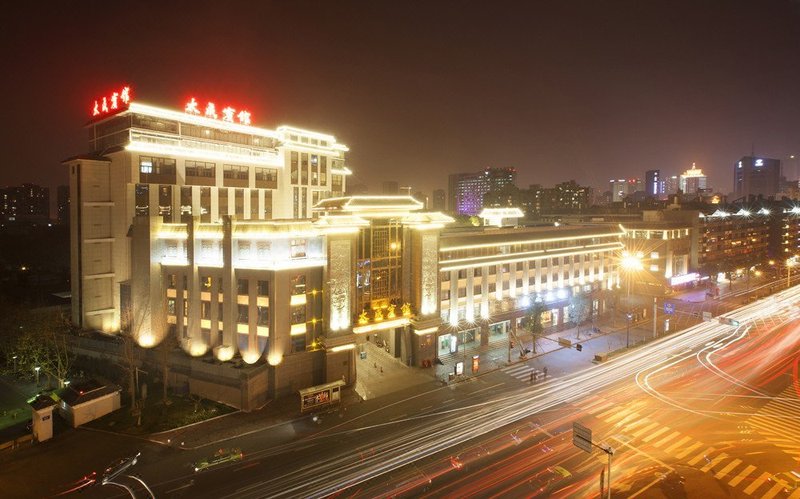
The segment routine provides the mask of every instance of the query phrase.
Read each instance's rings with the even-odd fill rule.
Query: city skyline
[[[332,133],[351,146],[348,162],[354,170],[353,182],[376,188],[385,177],[409,177],[396,179],[426,192],[446,186],[448,174],[492,167],[516,167],[520,185],[551,185],[573,178],[583,185],[604,186],[610,177],[643,177],[647,169],[678,174],[694,162],[708,174],[710,186],[725,192],[731,189],[730,165],[745,154],[784,159],[797,152],[796,120],[800,107],[791,83],[800,80],[800,70],[792,62],[799,56],[800,37],[791,26],[799,13],[796,1],[752,4],[746,2],[670,3],[668,7],[622,3],[612,13],[597,5],[547,6],[532,12],[436,4],[410,10],[387,4],[352,3],[335,6],[273,5],[255,8],[241,4],[220,9],[212,4],[164,8],[155,20],[146,4],[124,9],[97,5],[18,7],[11,17],[36,22],[50,37],[32,39],[19,21],[2,35],[9,72],[20,76],[3,81],[3,94],[15,96],[5,107],[15,130],[8,134],[8,166],[0,170],[0,185],[36,183],[53,189],[67,180],[59,162],[87,142],[79,126],[87,120],[93,99],[122,84],[130,84],[152,104],[177,109],[188,95],[233,102],[251,109],[256,126],[294,125]],[[136,26],[146,21],[157,36],[142,39]],[[32,137],[47,137],[47,147],[33,147]],[[207,37],[196,39],[196,27],[208,26]],[[193,49],[179,51],[191,37]],[[74,37],[75,32],[92,32],[92,36]]]

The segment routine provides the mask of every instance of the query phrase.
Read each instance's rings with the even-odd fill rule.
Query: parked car
[[[239,449],[220,449],[211,456],[200,460],[192,464],[194,472],[199,472],[227,463],[237,462],[243,460],[243,452]]]

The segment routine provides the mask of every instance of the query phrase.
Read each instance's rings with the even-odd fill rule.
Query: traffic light
[[[578,351],[582,351],[582,345],[580,344],[576,344],[576,350]]]

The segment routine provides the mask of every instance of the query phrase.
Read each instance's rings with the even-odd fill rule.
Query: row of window
[[[542,276],[541,285],[547,285],[549,275],[549,282],[552,284],[559,282],[559,273],[553,273]],[[566,281],[571,277],[575,279],[580,278],[580,272],[576,271],[570,276],[570,272],[565,272],[560,276]],[[457,288],[458,298],[465,298],[467,295],[467,288],[463,286]],[[490,294],[497,292],[497,283],[487,283],[487,293]],[[451,290],[441,290],[441,301],[449,300],[451,296]],[[518,290],[526,286],[525,279],[515,279],[515,285]],[[482,287],[479,283],[473,287],[473,296],[480,296]],[[506,280],[501,283],[503,292],[510,290],[510,281]],[[532,279],[527,281],[527,286],[533,285]]]
[[[443,251],[441,255],[441,260],[449,260],[473,257],[488,256],[494,256],[499,254],[508,255],[534,251],[550,251],[561,248],[574,247],[578,245],[594,245],[613,242],[606,237],[594,237],[578,240],[573,239],[560,241],[534,242],[520,243],[471,248],[447,251]]]
[[[219,294],[223,294],[223,279],[220,277],[213,277],[205,275],[200,275],[200,287],[202,292],[211,291],[215,280],[217,283],[217,289]],[[303,274],[299,274],[290,279],[290,291],[292,295],[301,295],[306,293],[306,276]],[[238,278],[237,281],[237,294],[247,296],[249,293],[251,279]],[[270,282],[265,280],[256,280],[255,283],[257,292],[257,296],[268,296],[270,289]],[[177,285],[178,279],[176,274],[168,274],[166,279],[168,289],[176,289]],[[182,275],[182,289],[187,289],[188,285],[188,275]]]
[[[491,265],[487,267],[487,275],[494,275],[498,273],[499,268],[500,273],[510,273],[513,267],[515,272],[520,272],[524,271],[524,262],[518,262],[514,263],[507,263],[500,265]],[[548,260],[543,260],[542,268],[558,267],[562,265],[581,264],[580,258],[576,255],[574,256],[558,257]],[[483,272],[482,267],[475,267],[473,270],[473,276],[477,277],[481,277]],[[467,277],[467,269],[460,269],[457,273],[458,279],[463,279]],[[445,282],[450,280],[450,272],[441,272],[441,280]],[[590,259],[594,261],[599,260],[598,253],[594,253]],[[529,269],[535,269],[534,265],[529,265]],[[589,262],[588,258],[584,263]],[[608,269],[607,265],[604,269]]]
[[[290,153],[290,180],[292,184],[319,186],[327,186],[328,170],[328,160],[326,156],[321,156],[314,154],[293,152]]]

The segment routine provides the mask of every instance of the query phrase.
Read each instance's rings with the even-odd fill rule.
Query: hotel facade
[[[306,387],[334,381],[355,382],[358,351],[369,337],[380,337],[393,357],[412,367],[423,367],[457,349],[459,343],[510,341],[533,300],[546,304],[545,326],[569,323],[569,303],[573,296],[586,295],[595,314],[605,308],[606,292],[620,285],[616,260],[624,231],[620,226],[504,227],[455,228],[449,215],[423,211],[423,205],[409,196],[343,196],[350,171],[344,162],[347,148],[330,135],[288,127],[262,129],[235,118],[231,109],[221,119],[191,100],[183,112],[134,103],[125,88],[95,108],[95,118],[88,124],[89,152],[64,161],[70,172],[73,322],[83,328],[111,334],[126,331],[145,349],[173,339],[190,358],[216,367],[188,368],[173,375],[172,383],[188,382],[191,391],[247,409]],[[246,383],[231,372],[250,368]],[[128,101],[107,105],[124,93]]]

